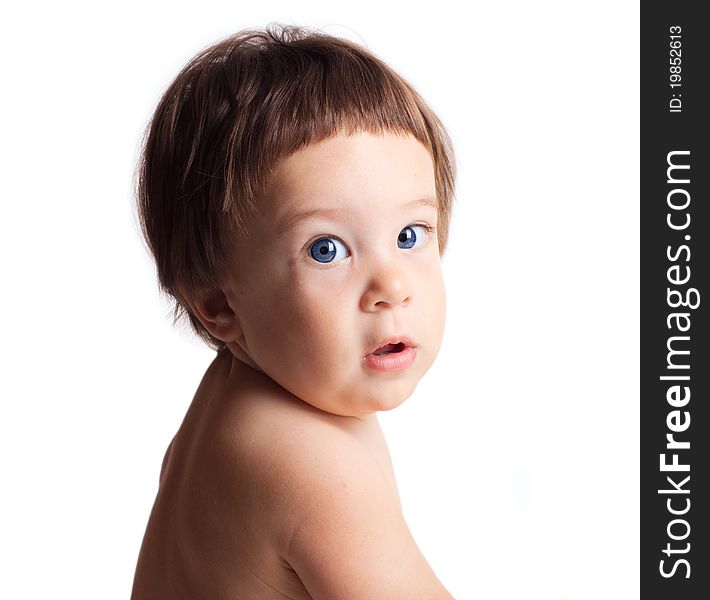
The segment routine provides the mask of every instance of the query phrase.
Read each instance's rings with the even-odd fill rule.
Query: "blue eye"
[[[349,256],[349,252],[342,242],[334,238],[323,237],[317,240],[311,245],[309,251],[312,258],[321,263],[337,262]]]
[[[422,245],[426,241],[428,233],[427,228],[421,225],[411,225],[402,229],[398,237],[398,247],[404,249],[411,249]]]

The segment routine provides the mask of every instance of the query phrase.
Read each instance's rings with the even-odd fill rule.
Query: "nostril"
[[[375,306],[390,305],[395,305],[398,303],[387,300],[379,300],[374,303]],[[413,297],[409,296],[404,297],[399,303],[405,305],[410,303]]]
[[[404,282],[394,279],[388,282],[377,279],[370,282],[367,289],[363,294],[361,300],[361,308],[367,311],[384,309],[407,306],[412,303],[413,298],[412,289]]]

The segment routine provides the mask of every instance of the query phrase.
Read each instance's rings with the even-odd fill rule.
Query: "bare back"
[[[132,600],[197,598],[284,599],[307,599],[311,597],[288,559],[288,547],[294,530],[298,525],[298,515],[288,504],[289,490],[280,489],[290,478],[279,473],[279,469],[288,468],[288,457],[282,456],[294,447],[293,460],[298,460],[298,449],[305,445],[318,446],[320,436],[341,436],[350,443],[355,440],[370,457],[390,495],[398,498],[391,462],[385,441],[376,419],[359,419],[327,414],[293,397],[265,377],[223,353],[215,359],[205,374],[182,424],[166,454],[161,474],[159,489],[142,544],[132,592]]]

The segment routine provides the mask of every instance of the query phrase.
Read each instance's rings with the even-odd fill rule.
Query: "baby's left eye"
[[[428,231],[426,227],[421,225],[411,225],[402,229],[398,236],[398,248],[411,249],[422,245],[426,240],[428,235]]]

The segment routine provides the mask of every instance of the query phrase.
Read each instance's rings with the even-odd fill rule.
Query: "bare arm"
[[[311,445],[300,449],[293,463],[284,492],[290,495],[289,510],[295,519],[285,557],[315,600],[370,600],[374,598],[417,600],[443,600],[452,598],[437,578],[418,548],[406,524],[396,494],[372,456],[355,440],[336,435],[331,438],[326,435],[316,453]]]

